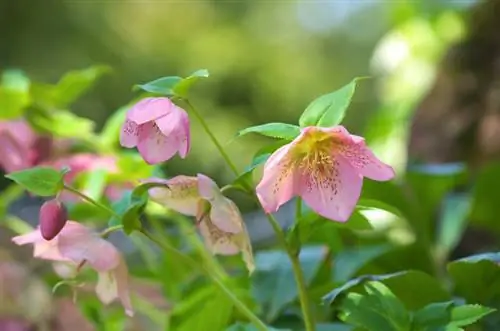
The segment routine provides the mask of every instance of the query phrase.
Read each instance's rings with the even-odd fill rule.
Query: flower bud
[[[66,207],[62,203],[55,199],[53,199],[44,203],[41,207],[39,217],[39,222],[41,234],[43,238],[47,240],[51,240],[58,235],[65,225],[68,218]]]

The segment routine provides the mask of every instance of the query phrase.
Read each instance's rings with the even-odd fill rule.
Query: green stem
[[[116,225],[107,228],[100,233],[101,237],[105,238],[111,233],[115,231],[117,231],[123,229],[123,225]]]
[[[296,284],[298,289],[301,308],[302,311],[306,329],[306,331],[315,331],[315,325],[312,313],[310,302],[307,291],[306,281],[300,264],[299,255],[294,253],[290,248],[286,241],[285,235],[281,227],[275,217],[271,214],[267,214],[267,217],[275,232],[277,238],[280,243],[285,249],[288,256],[292,264],[292,268]]]
[[[198,263],[186,255],[174,248],[157,239],[151,234],[143,229],[142,228],[141,233],[165,251],[171,253],[175,255],[181,259],[187,264],[193,268],[198,269],[203,272],[206,276],[210,278],[214,285],[220,289],[227,297],[240,311],[243,314],[256,326],[258,330],[267,331],[267,327],[245,304],[237,298],[225,284],[217,277],[203,266]]]
[[[294,254],[287,243],[285,235],[281,227],[272,214],[267,214],[267,217],[273,229],[280,244],[282,245],[290,259],[292,264],[292,268],[299,293],[301,308],[304,318],[306,329],[306,331],[315,331],[315,324],[313,319],[312,312],[307,293],[307,289],[305,279],[300,264],[298,255]],[[197,118],[227,164],[238,178],[239,175],[238,170],[214,135],[201,115],[196,110],[192,104],[188,100],[184,100],[188,106],[190,110]],[[261,203],[256,199],[259,204]]]
[[[110,208],[102,204],[88,196],[74,188],[67,185],[64,185],[64,189],[82,198],[82,199],[107,212],[111,215],[115,216],[119,218],[121,217],[114,211]]]
[[[221,144],[220,144],[215,136],[210,129],[208,125],[204,119],[195,108],[188,100],[184,100],[187,105],[189,108],[191,113],[193,113],[209,136],[212,141],[216,146],[219,152],[224,159],[227,164],[231,169],[236,176],[240,176],[237,168],[228,155],[224,150]]]

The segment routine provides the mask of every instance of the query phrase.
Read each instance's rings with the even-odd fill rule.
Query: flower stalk
[[[298,291],[301,307],[306,329],[306,331],[315,331],[315,325],[307,292],[307,288],[303,272],[300,265],[299,256],[292,251],[291,247],[287,244],[285,235],[283,230],[273,215],[266,212],[267,218],[273,229],[279,243],[286,251],[292,264],[292,268]],[[206,122],[191,103],[187,100],[184,100],[188,107],[190,112],[194,114],[212,141],[227,164],[236,176],[239,177],[239,171],[213,133]],[[255,200],[256,200],[262,208],[262,205],[255,195]]]

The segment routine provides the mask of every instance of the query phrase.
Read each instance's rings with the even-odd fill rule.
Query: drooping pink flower
[[[300,135],[290,143],[281,147],[272,154],[265,164],[263,177],[255,190],[264,210],[268,213],[276,212],[279,207],[294,197],[299,195],[310,208],[323,217],[342,222],[348,220],[353,211],[360,196],[364,176],[379,181],[386,181],[392,179],[395,174],[391,166],[383,163],[370,151],[362,137],[351,135],[342,125],[329,128],[311,127],[302,128]]]
[[[189,151],[190,147],[190,134],[189,119],[187,113],[182,109],[174,104],[170,99],[162,97],[156,98],[150,97],[140,101],[128,111],[126,120],[122,128],[120,136],[120,144],[127,148],[132,148],[136,147],[143,158],[148,164],[154,164],[166,161],[178,153],[181,158],[185,158]]]
[[[59,169],[67,167],[71,170],[64,176],[65,183],[72,184],[80,174],[101,170],[105,171],[109,174],[115,174],[119,172],[119,170],[116,157],[109,155],[102,155],[87,153],[76,154],[70,155],[46,162],[46,165]],[[118,200],[126,189],[132,188],[133,184],[125,182],[126,183],[114,183],[107,185],[103,194],[111,200]],[[64,201],[74,201],[79,198],[70,192],[64,192],[60,195],[60,199]]]
[[[96,233],[90,229],[79,223],[74,221],[68,221],[59,234],[50,241],[43,239],[39,228],[29,233],[11,239],[17,245],[34,244],[34,257],[36,258],[60,262],[66,262],[78,266],[84,263],[89,265],[98,272],[98,282],[96,286],[96,293],[99,298],[104,304],[108,304],[112,301],[117,298],[121,301],[127,315],[132,316],[133,312],[128,289],[128,269],[119,251],[110,243],[102,238]]]
[[[196,217],[200,232],[204,239],[206,245],[212,254],[229,255],[234,255],[241,252],[247,268],[251,273],[254,269],[254,264],[251,245],[247,230],[239,210],[235,203],[223,195],[215,182],[204,174],[198,174],[197,177],[193,177],[180,175],[167,180],[153,178],[146,181],[166,185],[162,187],[156,187],[149,190],[150,198],[156,202],[185,215]]]

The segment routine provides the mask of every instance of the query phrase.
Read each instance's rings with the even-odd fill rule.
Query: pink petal
[[[141,126],[140,126],[134,122],[126,118],[125,123],[124,123],[120,132],[120,145],[127,148],[131,148],[135,147],[138,143],[139,139],[139,135]]]
[[[21,170],[27,168],[31,165],[29,158],[29,152],[26,146],[22,146],[12,135],[7,132],[0,132],[0,155],[3,156],[0,162],[1,167],[8,173]]]
[[[212,223],[208,217],[202,219],[199,225],[200,232],[204,239],[205,243],[207,247],[211,252],[213,254],[230,255],[234,255],[239,253],[239,246],[230,239],[233,234],[224,232],[219,229]]]
[[[138,145],[138,150],[145,161],[149,164],[155,164],[166,161],[174,156],[178,149],[177,137],[173,136],[164,136],[156,124],[152,123],[143,124],[143,128],[140,133]]]
[[[208,201],[211,205],[210,217],[214,225],[224,232],[234,233],[238,233],[242,231],[242,227],[243,221],[238,208],[232,201],[224,196],[215,182],[210,178],[202,174],[197,174],[199,194],[202,198]]]
[[[85,226],[79,223],[72,221],[68,221],[58,237],[59,242],[58,245],[61,255],[69,259],[78,264],[85,260],[96,270],[100,272],[108,271],[114,269],[120,262],[121,257],[119,252],[112,244],[105,240]]]
[[[329,173],[322,173],[323,178],[314,177],[314,172],[303,174],[300,183],[300,194],[305,203],[313,210],[320,215],[329,219],[341,222],[347,221],[352,213],[360,196],[362,185],[362,177],[358,172],[348,161],[341,157],[334,158],[334,166]]]
[[[96,287],[96,293],[101,302],[108,304],[117,298],[119,298],[128,316],[133,316],[134,314],[130,298],[128,287],[128,271],[125,262],[122,260],[116,268],[111,271],[103,272],[98,272],[98,281]]]
[[[171,101],[170,99],[162,97],[150,97],[141,100],[137,103],[128,111],[127,115],[127,119],[139,125],[147,123],[155,120],[159,118],[168,114],[172,109],[175,105]]]
[[[12,238],[12,240],[15,244],[19,245],[34,244],[34,251],[33,256],[37,258],[48,260],[57,261],[68,261],[68,259],[62,256],[59,250],[58,245],[58,237],[57,237],[50,241],[46,241],[42,236],[39,228],[33,231],[23,235],[17,236]]]
[[[366,145],[364,138],[350,134],[343,126],[337,126],[332,128],[322,129],[325,131],[333,134],[334,139],[337,139],[340,146],[338,146],[338,152],[354,167],[364,176],[374,180],[383,181],[392,179],[395,175],[394,171],[392,167],[380,161]]]
[[[259,200],[262,205],[264,210],[268,213],[276,212],[279,208],[279,207],[287,202],[296,195],[297,187],[297,179],[296,170],[289,153],[293,146],[294,142],[283,146],[274,152],[264,165],[264,172],[263,177],[256,188],[256,193]]]
[[[182,109],[174,105],[169,113],[162,117],[157,119],[155,122],[159,128],[163,135],[170,137],[174,140],[178,151],[181,158],[185,158],[185,157],[189,151],[190,145],[190,131],[188,114]]]
[[[149,195],[152,200],[168,208],[189,216],[196,216],[197,214],[200,197],[198,193],[198,181],[196,177],[180,175],[167,180],[156,178],[151,178],[142,182],[151,182],[164,183],[166,188],[158,187],[149,189]]]

